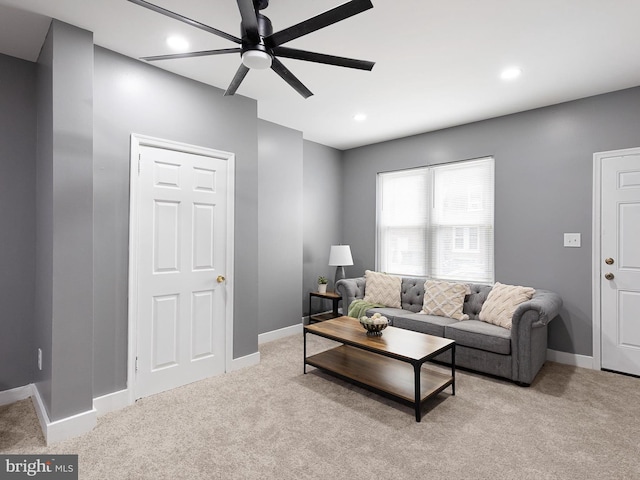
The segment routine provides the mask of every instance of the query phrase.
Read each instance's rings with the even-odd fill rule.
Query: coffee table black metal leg
[[[452,370],[452,395],[455,396],[455,351],[456,347],[455,342],[452,346],[451,354],[452,356],[451,360]]]
[[[414,368],[414,374],[415,380],[414,378],[415,392],[415,412],[416,422],[421,422],[421,400],[420,402],[421,397],[420,392],[421,394],[421,368],[422,364],[418,362],[413,364]]]

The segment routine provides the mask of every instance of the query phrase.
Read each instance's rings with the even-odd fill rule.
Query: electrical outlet
[[[37,357],[38,365],[38,369],[41,370],[42,370],[42,349],[40,348],[38,348],[38,359]]]
[[[564,233],[564,247],[581,247],[581,234],[579,233]]]

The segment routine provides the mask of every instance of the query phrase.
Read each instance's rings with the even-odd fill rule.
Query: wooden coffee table
[[[357,319],[343,316],[338,318],[304,326],[304,374],[308,365],[314,366],[342,379],[414,407],[416,421],[420,422],[422,417],[421,406],[424,401],[451,386],[453,395],[455,395],[455,341],[398,328],[387,327],[381,336],[367,336],[366,332]],[[307,357],[307,334],[313,334],[342,343],[338,347]],[[451,350],[451,375],[422,364],[446,350]]]

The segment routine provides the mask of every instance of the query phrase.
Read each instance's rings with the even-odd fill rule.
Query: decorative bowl
[[[361,325],[367,330],[366,335],[371,336],[381,336],[383,330],[387,327],[389,322],[387,318],[376,312],[372,317],[368,317],[364,316],[359,319]]]

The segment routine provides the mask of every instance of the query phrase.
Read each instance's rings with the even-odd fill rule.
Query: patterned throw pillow
[[[510,329],[513,315],[517,307],[522,303],[531,299],[536,290],[532,288],[520,286],[507,285],[496,282],[483,305],[479,314],[479,319],[486,322]]]
[[[440,281],[427,280],[424,285],[425,292],[422,313],[433,315],[446,317],[458,320],[468,320],[469,316],[463,313],[464,298],[467,293],[470,293],[468,285],[463,284]]]
[[[367,302],[380,304],[394,308],[401,308],[401,288],[402,278],[369,270],[365,270],[365,293],[364,300]]]

